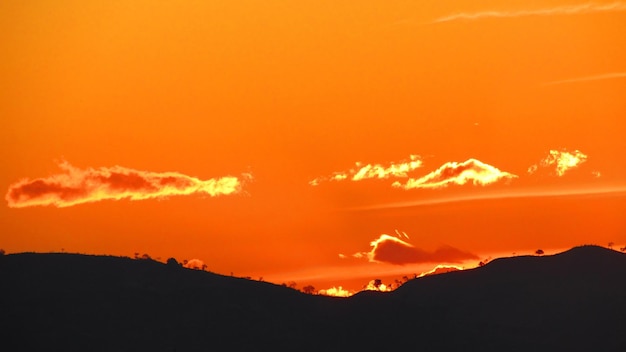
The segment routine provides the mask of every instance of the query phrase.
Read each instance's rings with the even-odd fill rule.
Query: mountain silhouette
[[[365,291],[348,298],[309,295],[277,285],[182,268],[178,265],[116,257],[53,253],[47,254],[26,253],[0,256],[0,343],[8,351],[213,351],[322,350],[337,351],[402,349],[418,351],[626,351],[626,254],[594,246],[583,246],[552,256],[527,256],[497,259],[480,268],[424,277],[412,280],[390,293]]]

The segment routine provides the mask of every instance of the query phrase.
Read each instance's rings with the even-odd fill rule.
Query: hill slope
[[[3,346],[12,346],[11,350],[122,351],[295,350],[371,350],[403,347],[412,350],[546,350],[585,350],[626,351],[626,254],[586,245],[554,256],[509,258],[496,260],[481,268],[426,277],[410,281],[392,293],[364,292],[347,299],[306,295],[284,287],[182,268],[151,261],[123,258],[66,254],[17,254],[0,257],[0,335]]]

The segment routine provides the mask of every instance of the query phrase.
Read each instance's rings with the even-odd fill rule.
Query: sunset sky
[[[4,203],[0,208],[0,247],[9,253],[58,251],[131,256],[136,252],[154,257],[202,260],[213,273],[258,278],[277,283],[292,281],[322,289],[336,287],[356,291],[375,278],[391,279],[427,271],[440,264],[470,267],[485,259],[514,254],[530,254],[540,247],[550,254],[579,244],[626,244],[626,2],[534,1],[328,1],[324,0],[202,1],[11,1],[0,1],[0,146]]]

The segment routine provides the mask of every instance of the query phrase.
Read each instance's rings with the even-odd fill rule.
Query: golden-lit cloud
[[[383,234],[370,243],[371,249],[369,252],[357,252],[352,256],[356,258],[367,258],[370,262],[391,263],[389,264],[401,265],[417,263],[458,263],[472,259],[478,259],[477,255],[448,246],[444,246],[440,247],[433,252],[426,251],[415,247],[411,244],[399,238],[385,234]]]
[[[573,152],[565,151],[550,150],[548,156],[547,156],[537,164],[533,165],[528,168],[528,173],[533,174],[538,171],[539,168],[548,168],[553,169],[557,176],[562,176],[569,170],[577,167],[586,161],[587,155],[575,149]],[[594,176],[599,177],[601,173],[597,172]]]
[[[226,195],[239,192],[242,184],[240,179],[231,176],[206,180],[202,180],[175,172],[154,172],[135,170],[119,166],[81,169],[73,166],[67,162],[63,162],[58,165],[64,172],[44,178],[31,179],[24,179],[11,185],[5,197],[9,207],[19,208],[24,207],[53,205],[57,207],[65,207],[104,200],[118,200],[122,199],[141,200],[181,195],[202,194],[212,196]]]
[[[199,259],[190,259],[192,260],[188,260],[185,264],[184,262],[183,267],[191,269],[204,269],[205,267],[205,265],[203,261]]]
[[[437,265],[436,267],[431,270],[424,272],[421,273],[418,277],[430,276],[431,275],[436,275],[450,272],[464,270],[464,267],[453,265]]]
[[[310,185],[317,186],[320,182],[327,181],[340,181],[345,180],[358,181],[368,179],[386,179],[391,177],[404,178],[408,177],[408,173],[422,166],[422,161],[418,155],[410,155],[409,159],[398,162],[392,162],[389,166],[384,166],[380,164],[364,164],[360,162],[355,163],[356,167],[342,172],[335,172],[330,176],[317,178],[309,182]]]
[[[484,186],[502,180],[508,180],[517,178],[517,175],[502,171],[492,166],[475,159],[470,159],[462,163],[454,162],[447,162],[438,169],[418,179],[409,178],[404,185],[398,181],[394,182],[392,186],[405,189],[428,188],[442,188],[452,184],[462,185],[471,182],[475,185],[480,185]]]
[[[491,18],[511,18],[520,17],[541,16],[572,15],[626,11],[626,3],[617,1],[610,3],[595,3],[591,2],[583,4],[569,5],[527,10],[506,11],[494,10],[475,12],[462,12],[438,18],[433,23],[447,22],[461,20],[477,20]]]
[[[602,80],[621,78],[626,78],[626,72],[612,72],[614,73],[609,73],[589,76],[579,77],[561,80],[547,82],[543,85],[553,85],[582,82]]]
[[[386,285],[381,282],[377,282],[377,280],[371,280],[363,289],[364,291],[369,290],[374,291],[389,292],[393,289],[390,287]]]
[[[340,297],[347,297],[351,296],[355,293],[354,292],[343,289],[341,285],[337,287],[333,287],[328,289],[323,289],[318,291],[318,294],[322,295]]]

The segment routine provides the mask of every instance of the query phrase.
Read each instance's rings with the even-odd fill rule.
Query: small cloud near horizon
[[[437,265],[436,267],[428,271],[424,272],[423,272],[417,277],[422,277],[426,276],[435,275],[451,272],[465,270],[465,268],[460,266],[452,265]]]
[[[431,252],[421,249],[415,247],[411,244],[399,238],[385,234],[382,234],[375,240],[370,243],[371,249],[369,252],[358,252],[352,255],[355,258],[367,258],[369,262],[387,263],[396,265],[400,265],[422,263],[460,263],[467,260],[474,260],[479,258],[474,254],[463,251],[450,246],[442,246]]]
[[[455,162],[448,162],[444,164],[438,169],[418,179],[411,178],[403,184],[398,181],[394,182],[392,186],[405,189],[405,190],[422,188],[428,188],[433,189],[446,187],[452,184],[463,185],[470,181],[475,185],[481,185],[483,186],[497,182],[501,180],[509,180],[517,178],[519,176],[506,172],[502,171],[495,167],[484,163],[475,159],[469,159],[462,163]]]
[[[322,295],[338,297],[348,297],[353,296],[354,292],[343,289],[341,285],[337,287],[332,287],[327,289],[323,289],[318,291],[318,294]]]
[[[205,194],[212,197],[237,193],[241,190],[242,183],[239,178],[230,176],[203,180],[176,172],[153,172],[136,170],[119,166],[79,169],[65,161],[59,164],[62,173],[42,178],[21,180],[11,185],[5,197],[9,207],[18,208],[33,206],[47,206],[66,207],[105,200],[119,200],[124,199],[137,200],[154,199],[180,195]]]
[[[199,259],[189,259],[185,264],[184,262],[183,267],[191,269],[204,269],[205,267],[205,265],[203,261]]]

